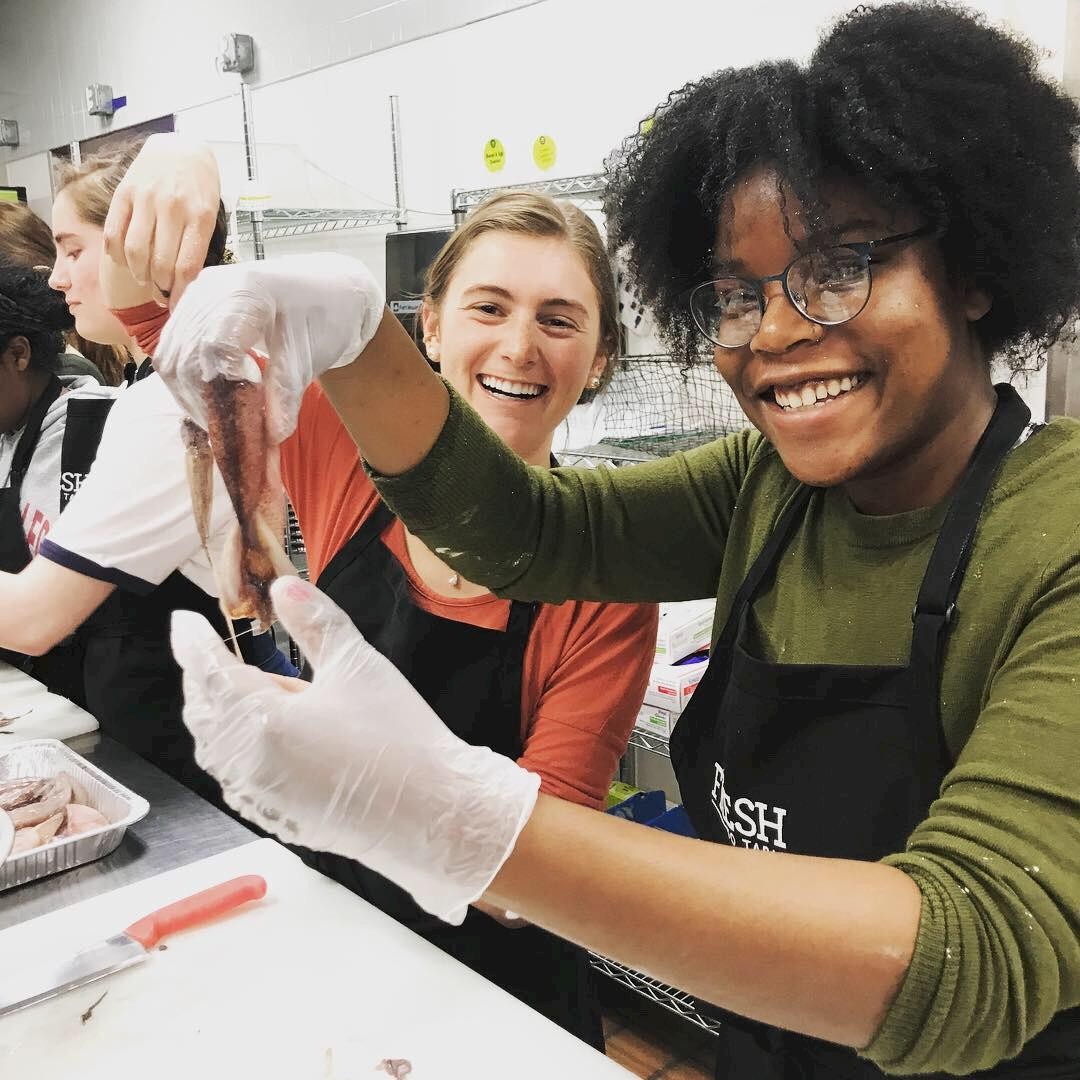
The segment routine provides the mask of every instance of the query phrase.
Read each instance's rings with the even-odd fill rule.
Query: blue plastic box
[[[696,834],[691,826],[683,805],[678,805],[668,811],[665,793],[660,790],[639,792],[610,808],[606,812],[638,823],[657,828],[680,835],[696,838]]]
[[[687,816],[684,806],[680,804],[665,812],[658,817],[646,823],[650,826],[681,835],[693,838],[698,838]]]
[[[612,815],[622,817],[643,824],[648,824],[665,813],[666,801],[663,791],[659,790],[639,792],[610,808],[606,812]]]

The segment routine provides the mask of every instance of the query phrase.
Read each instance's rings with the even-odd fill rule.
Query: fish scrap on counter
[[[296,573],[282,547],[285,524],[285,501],[277,446],[270,441],[267,430],[265,389],[261,382],[216,377],[205,384],[204,394],[208,423],[206,432],[187,418],[182,429],[194,518],[207,557],[213,494],[213,463],[220,470],[236,516],[219,566],[210,561],[218,586],[222,611],[230,621],[244,617],[254,621],[256,633],[268,629],[274,620],[269,588],[275,577]]]
[[[375,1066],[376,1071],[385,1071],[388,1075],[396,1080],[401,1080],[411,1074],[412,1070],[411,1062],[406,1059],[384,1059]]]
[[[108,994],[108,990],[105,990],[87,1009],[87,1010],[80,1015],[81,1022],[84,1026],[92,1017],[94,1012]]]
[[[75,778],[62,772],[54,777],[27,777],[0,781],[0,813],[7,813],[15,830],[15,836],[9,857],[108,825],[109,819],[88,804],[88,795]]]
[[[8,727],[15,721],[24,717],[33,711],[32,707],[20,713],[10,716],[0,712],[0,734],[14,734],[1,730]]]

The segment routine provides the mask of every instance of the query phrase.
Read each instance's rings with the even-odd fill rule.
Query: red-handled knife
[[[161,908],[132,924],[125,931],[79,953],[48,971],[0,971],[0,1017],[82,986],[142,961],[156,944],[166,936],[203,924],[252,900],[260,899],[266,894],[266,882],[260,875],[248,875],[238,877]]]

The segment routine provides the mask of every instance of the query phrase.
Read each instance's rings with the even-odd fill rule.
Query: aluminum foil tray
[[[52,776],[66,771],[85,788],[89,805],[103,814],[109,820],[109,825],[12,856],[0,865],[0,891],[93,861],[110,853],[119,845],[128,826],[145,817],[149,810],[148,802],[120,784],[57,739],[41,739],[24,742],[0,753],[0,780],[34,776]]]

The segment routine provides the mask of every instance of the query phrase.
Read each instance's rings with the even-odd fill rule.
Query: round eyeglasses
[[[740,348],[747,345],[759,330],[766,306],[762,287],[768,282],[779,281],[788,300],[808,320],[824,326],[838,325],[853,319],[864,309],[870,297],[872,285],[871,264],[875,249],[929,235],[938,231],[930,224],[915,230],[872,241],[850,243],[807,252],[794,258],[781,273],[756,280],[727,276],[698,285],[689,294],[689,307],[697,329],[714,344],[724,348]]]

